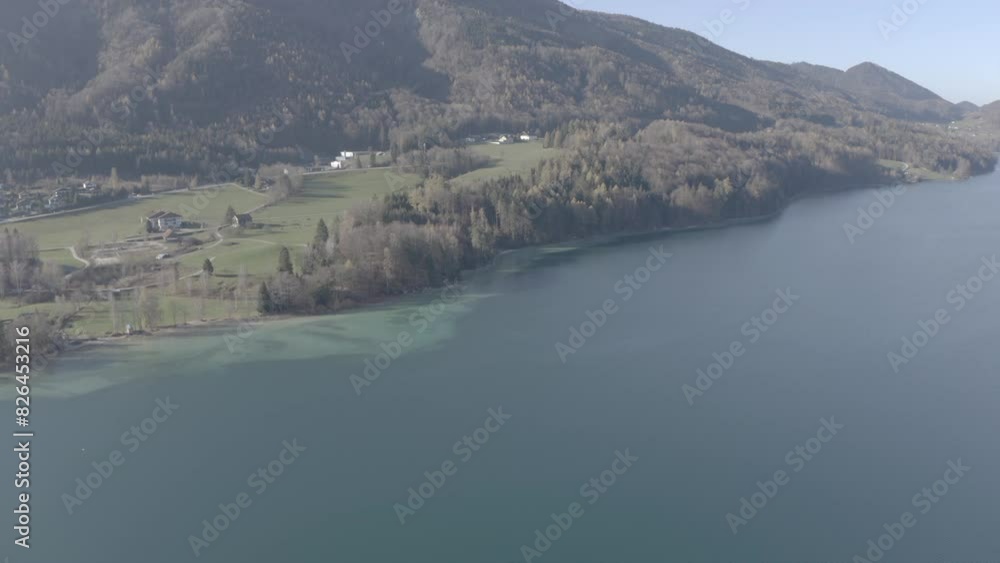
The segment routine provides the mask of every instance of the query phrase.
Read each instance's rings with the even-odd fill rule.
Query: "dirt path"
[[[70,251],[74,259],[84,264],[84,268],[88,268],[92,265],[90,261],[79,256],[74,246],[66,247],[66,249]]]

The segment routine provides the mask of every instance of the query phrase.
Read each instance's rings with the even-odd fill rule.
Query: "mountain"
[[[996,128],[1000,129],[1000,100],[998,100],[982,107],[978,110],[977,115],[988,123],[992,124]]]
[[[65,5],[32,35],[28,22],[39,7],[33,3],[0,3],[0,31],[23,40],[0,42],[0,128],[9,133],[0,139],[0,166],[26,177],[50,176],[53,161],[64,161],[68,143],[99,136],[98,145],[68,165],[75,174],[105,174],[114,166],[124,173],[202,173],[251,149],[261,161],[293,160],[348,148],[414,148],[419,142],[445,145],[468,134],[500,130],[546,130],[575,119],[613,121],[641,126],[666,118],[735,133],[767,130],[780,120],[797,119],[827,127],[873,123],[880,119],[941,122],[959,118],[962,109],[896,74],[868,62],[843,71],[806,64],[787,65],[751,59],[719,47],[694,34],[629,17],[580,11],[553,0],[396,0],[374,3],[364,0],[83,0]]]
[[[979,106],[971,102],[967,101],[956,103],[956,107],[961,111],[963,115],[968,115],[977,112],[980,108]]]
[[[866,62],[843,71],[827,67],[802,63],[791,65],[799,71],[820,83],[842,93],[869,110],[899,119],[924,121],[943,122],[959,118],[964,113],[962,108],[945,100],[933,92],[889,70],[870,62]]]

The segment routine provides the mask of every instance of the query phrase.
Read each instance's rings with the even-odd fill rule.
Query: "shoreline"
[[[793,204],[801,200],[863,189],[876,189],[893,187],[899,185],[916,185],[932,181],[957,182],[961,180],[923,180],[915,182],[900,182],[880,184],[848,184],[795,194],[773,211],[762,215],[726,219],[698,225],[663,227],[657,229],[588,236],[579,238],[503,250],[495,255],[489,263],[462,272],[463,277],[496,268],[499,259],[516,253],[536,251],[545,248],[570,248],[574,250],[582,250],[635,239],[673,234],[725,229],[733,227],[763,223],[777,219]],[[132,335],[104,336],[70,340],[68,345],[48,356],[49,362],[67,352],[80,352],[92,347],[122,345],[147,341],[154,338],[195,336],[211,329],[223,329],[251,325],[269,324],[297,320],[307,320],[343,314],[347,312],[364,310],[436,291],[439,287],[428,287],[418,292],[402,295],[395,295],[362,303],[334,312],[325,312],[313,314],[292,314],[192,321],[184,325],[163,327],[152,332],[144,332]]]

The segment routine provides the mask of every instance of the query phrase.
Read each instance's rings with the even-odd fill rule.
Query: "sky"
[[[894,71],[934,91],[952,102],[969,101],[980,105],[1000,99],[1000,3],[995,0],[606,0],[564,0],[567,4],[580,9],[631,15],[663,25],[693,31],[728,49],[753,58],[790,63],[803,61],[844,70],[859,63],[869,61]]]

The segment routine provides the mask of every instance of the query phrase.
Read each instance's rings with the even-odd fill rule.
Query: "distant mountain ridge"
[[[963,108],[949,102],[930,90],[874,63],[864,62],[843,72],[837,69],[804,63],[791,65],[804,74],[849,96],[854,100],[875,112],[899,119],[910,120],[941,122],[959,118],[964,112]]]
[[[880,117],[906,121],[948,122],[969,111],[884,68],[867,62],[845,71],[803,63],[791,65],[754,60],[719,47],[690,32],[657,25],[631,17],[580,11],[553,0],[326,0],[83,0],[68,4],[17,51],[8,41],[0,42],[0,127],[16,133],[0,140],[0,167],[44,173],[60,141],[103,126],[105,149],[80,165],[83,172],[106,172],[112,165],[124,170],[192,172],[254,143],[257,130],[273,126],[277,115],[288,124],[261,153],[265,159],[287,159],[349,147],[412,146],[413,138],[457,139],[471,132],[523,129],[542,131],[573,119],[633,121],[639,124],[669,118],[736,132],[762,130],[781,119],[799,119],[831,127]],[[0,3],[0,26],[5,35],[20,32],[20,23],[39,9],[35,3]]]

